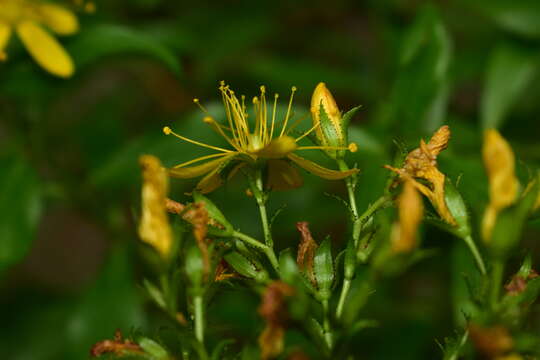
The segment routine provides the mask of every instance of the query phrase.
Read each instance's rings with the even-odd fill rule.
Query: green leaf
[[[214,234],[220,236],[232,236],[234,230],[232,225],[230,224],[221,211],[211,200],[197,191],[193,191],[192,194],[195,202],[200,202],[204,203],[206,209],[211,219],[212,219],[221,225],[224,229],[217,228],[211,225],[209,231]]]
[[[134,54],[150,56],[162,62],[172,71],[176,74],[180,74],[180,66],[177,58],[170,50],[156,41],[156,40],[142,32],[119,25],[112,25],[101,24],[91,27],[86,27],[67,47],[68,52],[72,55],[78,69],[87,66],[107,57],[119,55]]]
[[[394,84],[390,100],[391,107],[389,114],[392,125],[400,126],[404,132],[417,136],[419,130],[426,132],[431,132],[438,128],[445,119],[449,85],[448,73],[451,57],[451,43],[449,35],[436,10],[432,6],[428,5],[423,8],[401,43],[399,74]]]
[[[484,129],[495,128],[501,127],[507,114],[520,98],[529,83],[533,80],[537,67],[536,63],[537,59],[535,55],[524,50],[504,45],[500,45],[493,52],[490,57],[485,82],[481,106],[481,122]]]
[[[323,300],[329,299],[331,295],[331,289],[334,278],[334,269],[331,248],[331,240],[327,237],[319,246],[316,251],[314,259],[314,271],[318,289],[318,296]]]
[[[482,0],[473,2],[467,1],[467,4],[472,5],[488,16],[492,18],[495,23],[505,29],[526,37],[536,38],[540,38],[540,3],[536,0],[518,0],[514,1],[502,0]]]
[[[35,171],[23,158],[18,157],[0,158],[0,271],[22,259],[29,250],[34,239],[36,229],[42,209],[42,201],[39,180]]]
[[[138,343],[144,351],[150,355],[152,360],[165,360],[169,359],[167,351],[159,344],[155,341],[147,337],[143,337]]]

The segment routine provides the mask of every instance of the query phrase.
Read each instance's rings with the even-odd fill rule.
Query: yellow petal
[[[0,60],[2,60],[2,56],[3,54],[5,58],[5,54],[4,51],[9,41],[11,34],[11,27],[8,25],[4,23],[0,22]]]
[[[516,199],[519,186],[519,183],[515,175],[515,161],[513,152],[510,146],[502,136],[495,130],[491,129],[486,131],[484,135],[483,154],[483,160],[487,172],[489,183],[490,205],[498,211],[512,204]]]
[[[203,164],[194,166],[175,168],[169,169],[169,176],[182,179],[188,179],[198,177],[208,173],[216,168],[218,168],[221,164],[234,158],[238,154],[234,153],[233,154],[227,155],[221,158],[215,160],[209,161]]]
[[[404,184],[403,190],[398,199],[399,225],[395,226],[392,233],[392,250],[395,252],[408,252],[413,250],[416,246],[417,230],[423,216],[423,206],[422,199],[413,182],[415,180],[406,180]]]
[[[288,161],[284,160],[268,160],[268,175],[266,187],[272,190],[287,190],[299,187],[303,185],[303,180],[300,174],[296,168],[291,165]]]
[[[165,258],[169,255],[172,244],[172,232],[169,222],[166,207],[166,201],[168,190],[168,177],[158,158],[150,155],[143,155],[139,160],[141,165],[143,178],[142,193],[142,215],[140,221],[138,232],[141,239],[152,246]]]
[[[220,187],[224,183],[220,174],[220,167],[218,167],[204,177],[196,186],[196,190],[203,194],[209,193],[215,190]]]
[[[72,75],[74,71],[74,66],[71,58],[62,46],[58,43],[56,39],[38,25],[31,21],[25,21],[18,24],[16,29],[19,36],[27,49],[38,64],[43,68],[52,74],[62,77],[68,77]]]
[[[277,159],[285,157],[292,152],[297,149],[297,145],[295,139],[291,137],[287,136],[282,136],[273,140],[267,145],[263,148],[255,153],[257,156],[268,159]]]
[[[53,31],[59,34],[64,35],[69,35],[74,33],[79,30],[79,25],[78,21],[76,17],[72,12],[65,8],[61,6],[49,3],[40,5],[41,22]]]
[[[353,169],[346,171],[342,171],[332,170],[321,166],[311,161],[301,157],[294,154],[289,154],[287,157],[305,170],[315,175],[325,179],[332,180],[337,180],[345,178],[358,172],[358,169]]]

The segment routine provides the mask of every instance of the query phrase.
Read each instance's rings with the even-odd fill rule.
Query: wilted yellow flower
[[[139,160],[142,170],[143,183],[142,188],[142,214],[139,227],[139,235],[143,241],[151,245],[165,258],[169,255],[172,244],[172,233],[168,218],[166,206],[166,202],[168,190],[168,179],[166,170],[161,164],[158,158],[150,155],[143,155]]]
[[[316,128],[315,132],[319,144],[329,147],[325,151],[328,155],[334,158],[345,155],[343,150],[336,150],[332,148],[339,147],[344,148],[349,147],[353,152],[357,148],[355,143],[348,144],[347,133],[348,119],[344,119],[331,93],[323,82],[318,84],[313,93],[311,101],[311,111],[313,124]]]
[[[486,131],[484,135],[483,154],[483,159],[489,182],[489,188],[490,202],[487,207],[483,218],[482,227],[482,235],[485,241],[489,241],[498,213],[503,209],[513,204],[517,197],[519,188],[519,182],[515,175],[515,161],[513,152],[510,146],[497,130],[492,129]]]
[[[72,12],[57,4],[36,0],[0,0],[0,56],[6,59],[5,49],[11,36],[12,30],[16,31],[23,44],[37,63],[48,72],[59,77],[70,77],[74,71],[74,65],[70,56],[55,38],[50,34],[48,30],[61,35],[70,35],[76,33],[79,28],[78,20]]]
[[[417,231],[423,216],[423,205],[421,197],[416,188],[412,180],[410,179],[404,181],[403,189],[397,201],[398,203],[399,223],[395,224],[392,231],[391,241],[392,249],[395,253],[408,252],[414,249],[416,245]]]
[[[231,89],[222,82],[220,88],[227,118],[227,124],[221,124],[209,115],[204,118],[205,122],[224,138],[231,148],[227,149],[196,141],[175,133],[168,127],[163,128],[165,134],[171,134],[184,141],[217,151],[216,153],[201,157],[178,165],[169,170],[170,176],[184,179],[199,177],[205,175],[195,188],[202,193],[208,193],[219,187],[223,181],[221,173],[226,167],[232,167],[230,177],[240,168],[247,165],[254,165],[261,161],[268,161],[268,178],[266,186],[271,189],[278,190],[294,188],[302,185],[301,176],[295,168],[291,166],[291,162],[320,177],[331,180],[342,179],[357,172],[359,170],[340,171],[328,169],[295,154],[299,150],[317,149],[326,150],[330,149],[347,151],[348,147],[314,146],[298,146],[298,142],[318,128],[317,124],[297,138],[287,135],[292,127],[288,127],[292,114],[292,101],[296,88],[293,87],[286,114],[279,130],[277,122],[277,103],[278,95],[275,93],[271,113],[267,109],[266,91],[263,85],[260,89],[260,96],[253,98],[254,118],[254,124],[250,124],[248,120],[248,114],[244,95],[239,100]],[[208,114],[205,108],[195,99],[194,101]],[[206,160],[210,160],[200,165],[188,166]]]
[[[407,156],[403,168],[397,169],[387,165],[385,167],[399,174],[402,180],[411,178],[412,183],[416,188],[419,191],[429,199],[442,219],[454,226],[456,223],[446,204],[445,197],[445,175],[438,170],[436,158],[442,150],[446,149],[451,133],[449,127],[445,125],[438,129],[427,144],[421,139],[420,147],[412,151]],[[427,181],[432,185],[429,187],[415,180],[414,178],[422,179]]]

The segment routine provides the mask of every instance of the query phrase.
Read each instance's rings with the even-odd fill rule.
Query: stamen
[[[295,140],[297,142],[299,141],[310,134],[312,132],[318,127],[320,126],[320,122],[317,122],[314,126],[302,135]]]
[[[302,147],[297,147],[296,150],[310,150],[314,149],[327,150],[350,150],[350,148],[349,147],[331,146],[300,146]]]
[[[203,122],[210,125],[213,129],[217,131],[221,136],[225,138],[227,142],[237,150],[241,151],[240,150],[235,142],[226,135],[222,128],[228,129],[228,128],[220,124],[213,118],[209,116],[203,118]]]
[[[283,136],[284,132],[285,132],[290,115],[292,104],[293,99],[294,97],[294,93],[295,93],[297,89],[294,85],[291,89],[291,95],[289,101],[289,103],[285,119],[284,124],[281,131],[280,136],[280,137]]]
[[[209,117],[210,115],[208,111],[200,102],[198,98],[194,98],[193,101],[203,112],[204,113],[208,115]]]
[[[275,121],[277,109],[277,101],[279,97],[279,94],[276,93],[274,96],[274,101],[272,113],[272,119],[270,135],[270,141],[273,137],[273,135],[274,129]]]
[[[178,168],[185,167],[185,166],[205,160],[218,157],[230,155],[226,153],[215,153],[217,154],[212,154],[204,156],[185,162],[175,166],[173,168],[177,169]]]
[[[182,140],[199,146],[208,148],[226,153],[230,153],[233,152],[233,151],[213,146],[196,141],[182,136],[174,132],[168,127],[167,126],[163,128],[163,131],[165,135],[169,135],[171,134]]]

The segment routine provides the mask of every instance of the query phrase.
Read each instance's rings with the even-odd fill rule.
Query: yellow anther
[[[348,145],[348,150],[353,153],[358,151],[358,147],[356,143],[352,142]]]
[[[165,126],[163,129],[163,133],[166,135],[170,135],[172,132],[173,131],[169,128],[171,127]]]
[[[293,92],[297,91],[297,87],[296,86],[292,86],[291,91]]]
[[[208,116],[206,116],[203,118],[203,122],[209,124],[214,123],[215,121],[212,117]]]
[[[193,101],[195,103],[199,103],[199,99],[198,98],[194,98]]]
[[[259,100],[258,97],[253,97],[253,101],[252,99],[253,104],[258,104]]]
[[[95,13],[96,9],[96,7],[95,3],[91,2],[87,2],[84,7],[84,11],[89,14],[91,14]]]
[[[261,87],[260,85],[260,90],[263,95],[265,92],[265,87],[263,84]]]

